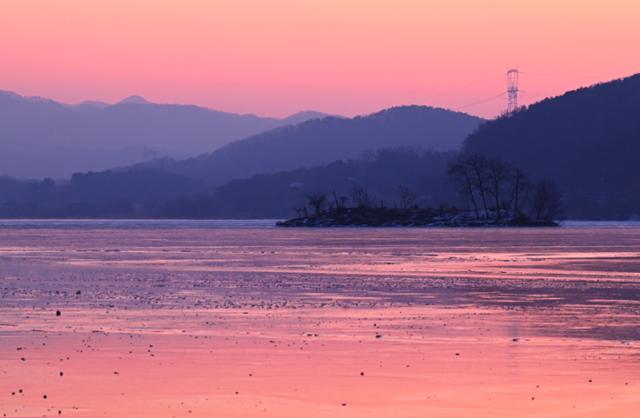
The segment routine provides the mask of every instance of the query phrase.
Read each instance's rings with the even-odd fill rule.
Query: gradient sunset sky
[[[522,102],[528,103],[584,85],[640,72],[640,0],[384,0],[0,0],[0,89],[73,103],[88,99],[113,102],[135,93],[160,103],[191,103],[227,111],[282,116],[301,110],[311,109],[347,115],[367,113],[398,104],[426,104],[456,109],[484,116],[495,116],[505,105],[501,98],[473,105],[469,105],[504,92],[506,68],[517,65],[521,71]]]

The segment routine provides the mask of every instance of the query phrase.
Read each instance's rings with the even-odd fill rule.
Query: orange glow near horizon
[[[517,64],[521,70],[522,103],[526,104],[584,85],[629,75],[640,70],[640,57],[636,52],[640,34],[640,3],[635,0],[582,0],[553,1],[453,0],[447,2],[427,0],[307,0],[55,0],[1,0],[0,5],[0,89],[53,98],[67,103],[90,99],[113,102],[135,93],[157,102],[191,103],[227,111],[280,116],[308,109],[348,115],[371,112],[398,104],[423,104],[446,107],[484,116],[495,116],[505,105],[503,98],[468,106],[505,91],[504,71]]]

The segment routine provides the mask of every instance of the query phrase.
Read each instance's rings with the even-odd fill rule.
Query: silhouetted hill
[[[479,153],[509,161],[522,168],[534,177],[544,177],[554,180],[563,191],[566,214],[573,218],[598,219],[626,219],[640,216],[640,74],[631,77],[569,92],[562,96],[542,101],[512,115],[484,124],[468,138],[463,150],[470,153]]]
[[[48,99],[23,97],[13,93],[0,91],[0,174],[31,178],[54,177],[65,177],[77,172],[102,170],[118,166],[126,166],[154,158],[165,157],[183,158],[211,151],[232,141],[240,139],[277,127],[321,116],[313,112],[305,112],[283,120],[221,112],[195,106],[150,103],[140,96],[132,96],[114,105],[89,101],[74,105],[61,104]]]
[[[341,159],[358,158],[366,151],[405,146],[416,146],[433,151],[446,151],[458,149],[468,134],[475,130],[483,120],[466,114],[422,106],[406,106],[388,109],[371,115],[351,118],[328,117],[308,121],[302,124],[282,127],[231,143],[211,153],[181,161],[159,160],[140,166],[164,169],[194,178],[204,180],[216,186],[234,179],[247,178],[256,174],[264,174],[324,164]]]

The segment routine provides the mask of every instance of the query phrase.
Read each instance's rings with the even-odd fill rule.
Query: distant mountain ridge
[[[283,120],[289,124],[293,125],[305,122],[309,120],[316,119],[322,119],[329,116],[333,116],[321,112],[313,111],[300,111],[284,118]]]
[[[354,185],[367,188],[374,203],[392,206],[398,202],[399,186],[405,186],[415,193],[417,204],[434,206],[441,203],[465,207],[467,203],[460,198],[457,184],[446,174],[448,164],[464,153],[481,154],[521,167],[532,182],[546,178],[556,183],[562,192],[562,202],[568,219],[640,220],[640,74],[581,89],[548,99],[486,123],[467,115],[419,106],[400,107],[357,118],[327,117],[271,130],[230,144],[216,151],[185,160],[160,159],[124,169],[76,175],[68,182],[29,182],[0,177],[0,217],[163,217],[190,218],[291,216],[310,194],[323,193],[330,199],[349,194]],[[441,122],[440,129],[453,126],[447,143],[434,127],[433,120]],[[467,135],[460,131],[465,126],[471,133],[459,150],[446,152],[437,148],[456,148]],[[413,152],[414,147],[431,148],[434,152]],[[44,106],[53,106],[49,101],[39,99]],[[460,118],[470,124],[460,125]]]
[[[75,172],[94,171],[132,164],[154,158],[165,156],[181,158],[214,150],[232,141],[240,139],[274,128],[325,115],[317,112],[305,112],[282,119],[228,113],[191,105],[158,104],[150,102],[140,96],[131,96],[115,104],[93,101],[70,105],[39,97],[24,97],[12,92],[0,91],[0,174],[29,178],[56,177],[66,177]]]
[[[219,185],[231,180],[250,177],[256,174],[265,174],[325,164],[338,160],[361,157],[363,153],[380,149],[400,147],[414,147],[435,151],[449,151],[459,149],[465,138],[485,120],[462,113],[425,106],[402,106],[388,109],[369,115],[350,118],[328,117],[310,120],[300,124],[281,127],[238,141],[233,142],[213,152],[184,160],[163,159],[142,164],[137,168],[162,169],[215,185]]]

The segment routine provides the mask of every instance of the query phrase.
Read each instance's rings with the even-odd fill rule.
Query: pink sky
[[[457,109],[484,116],[493,116],[505,106],[503,98],[472,106],[464,106],[504,92],[506,68],[518,65],[521,71],[522,102],[527,103],[583,85],[640,72],[640,2],[636,0],[383,0],[0,0],[0,89],[72,102],[89,99],[113,102],[135,93],[157,102],[191,103],[227,111],[280,116],[307,109],[350,115],[370,112],[398,104],[425,104]]]

